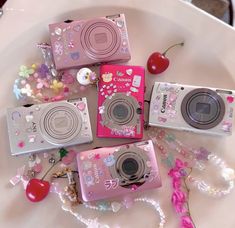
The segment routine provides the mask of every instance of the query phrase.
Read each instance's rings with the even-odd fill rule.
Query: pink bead
[[[33,169],[36,173],[40,173],[42,170],[42,166],[39,162],[39,164],[34,165]]]

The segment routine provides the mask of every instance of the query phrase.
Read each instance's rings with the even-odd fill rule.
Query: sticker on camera
[[[106,180],[104,184],[106,189],[106,190],[115,189],[119,186],[119,179],[117,178],[114,179]]]

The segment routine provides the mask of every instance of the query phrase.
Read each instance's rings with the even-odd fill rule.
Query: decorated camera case
[[[102,65],[100,69],[100,79],[98,85],[98,101],[97,124],[97,137],[122,138],[143,138],[144,111],[144,98],[145,76],[145,72],[143,67],[139,66],[106,65]]]
[[[152,92],[149,116],[149,125],[176,129],[217,135],[228,135],[232,134],[233,117],[234,107],[234,97],[235,91],[215,88],[184,85],[173,83],[155,82]]]
[[[79,144],[92,142],[93,139],[92,134],[88,109],[86,98],[77,98],[79,99],[32,105],[28,105],[20,107],[7,109],[7,121],[10,145],[12,155],[18,155],[28,153],[43,151],[50,149]]]
[[[99,64],[105,62],[128,61],[131,57],[126,23],[124,14],[118,14],[114,15],[86,20],[73,21],[71,19],[61,23],[50,24],[49,27],[51,43],[56,69],[75,68],[87,65]]]
[[[81,152],[77,156],[77,161],[82,197],[84,201],[90,201],[103,199],[145,190],[161,187],[161,180],[153,144],[151,140],[113,147],[108,147],[102,148]]]

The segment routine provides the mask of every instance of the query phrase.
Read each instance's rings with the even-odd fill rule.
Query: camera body
[[[91,142],[93,140],[86,98],[78,98],[78,99],[49,103],[30,105],[14,108],[7,109],[7,121],[10,144],[11,152],[12,155],[17,155],[42,151],[55,148]]]
[[[232,90],[228,90],[213,88],[206,88],[195,86],[177,84],[173,83],[155,82],[153,87],[150,105],[149,122],[149,126],[154,126],[170,128],[181,130],[191,131],[199,133],[204,133],[218,135],[230,135],[232,132],[234,105],[234,98],[235,92]]]
[[[78,153],[77,158],[77,162],[80,179],[80,183],[82,195],[84,201],[90,201],[108,198],[139,191],[160,187],[161,185],[161,180],[152,140],[139,142],[125,145],[112,147],[108,147],[91,150]]]
[[[143,67],[139,66],[106,65],[102,65],[100,69],[100,74],[101,76],[98,85],[98,102],[97,125],[97,137],[122,138],[143,138],[144,108],[144,100],[145,72]]]
[[[124,13],[115,15],[85,20],[73,21],[69,20],[61,23],[50,24],[49,27],[51,43],[56,69],[60,70],[61,69],[81,67],[81,66],[88,65],[99,64],[105,62],[128,61],[131,57],[125,18]]]

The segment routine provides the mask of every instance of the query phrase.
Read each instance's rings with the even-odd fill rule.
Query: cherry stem
[[[57,162],[53,163],[53,164],[47,171],[41,179],[41,180],[45,180],[44,179],[47,175],[52,169],[54,166],[58,164],[61,160],[60,158]]]
[[[182,43],[178,43],[171,46],[165,50],[165,51],[161,54],[165,56],[168,51],[176,46],[183,46],[184,44],[184,42],[180,42]]]

